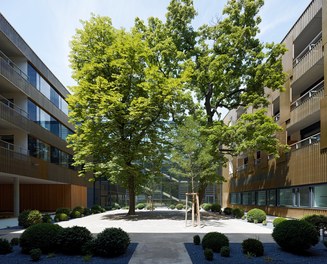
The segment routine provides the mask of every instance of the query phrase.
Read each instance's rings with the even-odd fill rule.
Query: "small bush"
[[[87,216],[92,214],[92,210],[89,208],[84,208],[83,213],[84,216]]]
[[[19,245],[19,238],[17,237],[13,238],[12,238],[10,242],[10,243],[12,246],[16,246]]]
[[[57,208],[57,209],[55,213],[56,215],[63,214],[61,213],[68,215],[66,216],[70,215],[71,211],[70,208]]]
[[[80,218],[82,216],[80,212],[78,211],[72,211],[70,215],[71,218],[75,219],[76,218]]]
[[[45,223],[40,224],[32,225],[23,232],[20,238],[20,244],[23,253],[28,254],[31,249],[40,248],[43,253],[48,253],[56,251],[57,245],[56,243],[58,232],[63,228],[58,225],[51,224]]]
[[[229,241],[227,237],[223,234],[218,232],[209,232],[203,237],[202,241],[202,245],[203,249],[207,249],[206,248],[212,249],[215,252],[220,252],[221,248],[224,246],[229,246]]]
[[[118,203],[114,203],[112,207],[113,210],[117,210],[122,208],[121,207]]]
[[[229,257],[230,255],[230,248],[227,246],[223,246],[220,251],[221,256],[224,257]]]
[[[233,208],[227,207],[226,208],[225,207],[223,211],[225,215],[231,215],[232,213],[232,209]]]
[[[210,203],[204,203],[202,206],[202,208],[206,211],[210,211],[212,207],[212,204]]]
[[[173,210],[177,207],[173,204],[171,204],[169,207],[169,209]]]
[[[211,261],[213,260],[213,250],[208,248],[207,247],[204,251],[204,255],[206,260]]]
[[[59,213],[61,214],[56,214],[54,219],[56,222],[63,221],[68,221],[69,219],[68,215],[64,213]]]
[[[2,255],[7,254],[12,252],[12,246],[7,239],[1,238],[0,239],[0,255]]]
[[[42,222],[45,223],[52,223],[52,219],[50,215],[48,214],[44,214],[42,217]]]
[[[137,209],[141,210],[145,208],[145,204],[143,203],[139,203],[136,205],[136,209]]]
[[[84,216],[84,208],[79,206],[76,207],[71,211],[70,216],[72,218],[79,218],[83,216]]]
[[[153,210],[151,211],[155,210],[155,206],[152,204],[147,204],[146,209],[149,210]]]
[[[179,204],[176,205],[176,209],[178,210],[182,210],[184,206],[184,205],[179,203]]]
[[[87,228],[78,226],[74,226],[72,227],[64,228],[59,231],[57,237],[57,241],[58,249],[65,254],[72,255],[77,254],[81,254],[83,245],[91,240],[92,240],[92,234]]]
[[[42,214],[37,210],[25,210],[19,214],[18,221],[18,225],[24,227],[24,228],[28,228],[30,226],[35,224],[42,223]]]
[[[262,242],[256,239],[249,238],[249,239],[244,240],[242,243],[242,250],[244,254],[247,254],[252,255],[257,257],[262,256],[263,256],[264,252],[264,248]]]
[[[283,217],[278,217],[274,219],[273,222],[273,227],[275,227],[280,223],[284,221],[287,221],[287,219]]]
[[[34,261],[39,261],[41,257],[42,253],[41,249],[37,248],[33,248],[35,249],[31,249],[29,252],[30,257],[31,255],[31,260]]]
[[[93,214],[97,214],[100,213],[105,212],[105,209],[99,205],[93,205],[91,208],[91,210]],[[114,207],[113,208],[114,210]]]
[[[240,219],[244,216],[244,210],[240,208],[233,208],[232,210],[232,214],[235,218]]]
[[[255,222],[256,219],[257,221],[257,223],[262,223],[265,219],[266,221],[266,214],[263,210],[256,208],[252,209],[247,213],[247,221],[250,222]]]
[[[301,252],[308,249],[312,246],[316,245],[319,241],[319,234],[315,227],[311,224],[305,221],[301,220],[289,220],[279,223],[274,229],[272,235],[273,238],[279,246],[283,249],[287,251],[296,252]]]
[[[121,255],[125,253],[130,243],[130,239],[127,233],[120,228],[107,228],[100,233],[99,233],[94,241],[95,254],[104,257],[113,257]]]
[[[221,211],[221,205],[217,204],[212,204],[211,206],[211,210],[212,212],[216,212],[220,213]]]
[[[265,226],[267,226],[267,220],[265,220],[261,223]]]
[[[193,243],[196,245],[200,245],[201,241],[200,236],[198,235],[194,235],[193,238]]]
[[[95,242],[94,244],[95,239],[92,238],[92,239],[83,244],[83,246],[81,248],[81,254],[84,255],[93,255],[95,251]]]
[[[318,215],[314,214],[313,215],[309,215],[305,216],[300,220],[302,220],[306,221],[314,225],[318,231],[321,229],[327,229],[327,216],[322,215]]]

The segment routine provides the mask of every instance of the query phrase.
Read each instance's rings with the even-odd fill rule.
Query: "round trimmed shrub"
[[[287,221],[287,219],[283,217],[278,217],[274,219],[273,222],[273,227],[275,227],[280,223],[284,221]]]
[[[218,232],[209,232],[203,237],[202,241],[202,245],[203,249],[207,249],[206,248],[212,249],[215,252],[220,252],[221,248],[224,246],[229,246],[229,241],[227,237],[223,234]]]
[[[184,205],[179,203],[179,204],[176,205],[176,209],[178,210],[182,210],[184,206]]]
[[[41,257],[42,253],[41,249],[37,248],[33,249],[32,248],[29,252],[32,261],[39,261]]]
[[[211,261],[213,260],[213,250],[208,248],[207,247],[204,251],[204,255],[206,260]]]
[[[54,219],[55,219],[56,222],[63,221],[68,221],[69,219],[68,215],[64,213],[59,213],[61,214],[56,214]]]
[[[143,203],[139,203],[136,205],[136,209],[137,209],[141,210],[145,208],[147,206]]]
[[[221,205],[217,204],[212,204],[211,207],[211,211],[214,212],[219,212],[220,214],[221,210]]]
[[[118,203],[114,203],[112,207],[113,210],[121,209],[121,207]],[[104,212],[103,210],[102,212]]]
[[[54,224],[44,223],[33,225],[26,229],[22,234],[20,238],[20,245],[23,253],[28,254],[31,249],[40,248],[43,253],[47,253],[54,252],[57,248],[56,239],[57,241],[57,236],[62,227],[58,225]]]
[[[248,254],[256,256],[256,257],[263,256],[264,252],[264,248],[262,242],[256,239],[251,238],[244,240],[242,243],[242,250],[244,254]]]
[[[12,252],[12,246],[8,240],[3,238],[0,238],[0,255],[2,255],[7,254]]]
[[[280,223],[274,228],[272,235],[273,238],[279,246],[283,249],[287,251],[296,252],[301,252],[308,249],[312,246],[316,245],[319,241],[319,233],[313,225],[305,221],[301,220],[288,220]]]
[[[201,241],[200,236],[198,235],[194,235],[193,238],[193,243],[196,245],[200,245]]]
[[[89,208],[84,208],[83,213],[84,216],[87,216],[92,214],[92,210]]]
[[[42,214],[37,210],[25,210],[19,214],[18,221],[18,225],[24,227],[24,228],[28,228],[30,226],[35,224],[42,223]]]
[[[240,208],[233,208],[232,210],[232,214],[235,218],[240,219],[244,216],[244,210]]]
[[[106,212],[104,211],[106,210],[99,205],[93,205],[91,208],[91,210],[93,214],[97,214],[99,213]],[[114,205],[113,208],[114,210]]]
[[[206,211],[210,211],[212,207],[212,204],[208,203],[204,203],[202,206],[202,208]]]
[[[95,254],[103,257],[113,257],[121,255],[125,253],[130,243],[130,239],[128,234],[120,228],[107,228],[100,233],[99,233],[94,241],[94,248]]]
[[[229,257],[230,255],[230,248],[227,246],[223,246],[220,251],[221,256],[224,257]]]
[[[80,218],[82,216],[80,212],[79,211],[75,211],[73,210],[70,215],[71,218]]]
[[[57,208],[55,214],[58,215],[63,213],[67,215],[70,215],[71,211],[70,208]]]
[[[45,223],[52,223],[52,219],[50,215],[48,214],[44,214],[42,217],[42,222]]]
[[[59,231],[57,237],[57,241],[58,249],[65,254],[72,255],[76,254],[77,255],[82,253],[82,249],[83,245],[92,240],[92,234],[87,228],[78,226],[74,226],[72,227],[64,228]]]
[[[171,204],[169,207],[169,209],[173,210],[177,207],[173,204]]]
[[[253,222],[262,223],[265,219],[266,221],[266,214],[263,210],[256,208],[252,209],[247,213],[247,221],[249,222]]]
[[[314,214],[313,215],[309,215],[305,216],[300,220],[302,220],[306,221],[314,225],[318,231],[321,229],[327,229],[327,216],[322,215],[318,215]]]
[[[225,215],[231,215],[232,213],[232,209],[233,208],[227,207],[226,208],[225,207],[223,211]]]

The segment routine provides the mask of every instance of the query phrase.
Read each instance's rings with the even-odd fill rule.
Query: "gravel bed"
[[[327,250],[325,246],[321,243],[320,243],[313,247],[302,255],[297,255],[281,250],[277,244],[273,243],[264,243],[264,256],[260,257],[254,257],[248,256],[242,253],[240,243],[230,243],[230,251],[231,249],[230,257],[221,257],[219,253],[214,253],[213,261],[209,261],[205,260],[203,250],[201,245],[195,245],[192,243],[185,243],[185,246],[193,264],[214,264],[218,263],[235,264],[242,264],[246,263],[257,264],[261,263],[296,264],[318,264],[326,263],[327,259]]]
[[[82,263],[99,264],[128,264],[137,246],[137,243],[131,243],[128,248],[126,253],[121,256],[114,258],[109,258],[95,257],[95,256],[90,259],[84,259],[83,256],[70,256],[59,254],[42,255],[41,259],[35,263],[45,264],[78,264]],[[22,254],[19,246],[13,246],[13,252],[9,254],[4,255],[0,255],[0,263],[7,264],[19,264],[30,263],[28,264],[34,263],[31,259],[29,255]]]

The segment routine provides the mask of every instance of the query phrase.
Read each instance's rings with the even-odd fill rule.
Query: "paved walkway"
[[[118,210],[103,213],[59,223],[61,226],[66,227],[77,225],[86,227],[94,234],[98,233],[108,227],[120,227],[130,235],[132,242],[139,243],[129,263],[132,264],[148,264],[152,263],[161,264],[188,264],[192,263],[190,258],[184,246],[185,242],[193,242],[193,236],[198,233],[201,238],[207,233],[214,231],[226,234],[231,242],[241,242],[247,238],[257,238],[264,242],[274,242],[271,236],[272,228],[258,224],[249,223],[244,220],[232,219],[220,219],[219,215],[204,213],[199,227],[192,227],[190,219],[185,226],[184,213],[181,211],[163,209],[151,212],[147,211],[138,211],[136,217],[126,217],[127,210]],[[0,233],[9,239],[20,235],[23,231],[12,229],[0,230]],[[2,221],[5,221],[0,219],[0,228],[10,226],[10,223],[3,226]],[[11,219],[12,226],[17,225],[17,220]]]

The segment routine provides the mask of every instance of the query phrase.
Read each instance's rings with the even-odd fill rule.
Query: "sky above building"
[[[146,21],[148,17],[153,16],[164,20],[169,0],[0,0],[0,11],[3,15],[39,57],[65,86],[69,86],[74,85],[74,81],[72,80],[68,57],[70,50],[69,44],[77,28],[81,28],[80,20],[89,20],[91,13],[103,16],[108,16],[112,19],[113,25],[117,28],[124,28],[128,29],[133,26],[135,17],[138,17]],[[261,27],[260,39],[265,42],[281,42],[287,33],[312,0],[265,0],[265,4],[260,13],[262,20]],[[222,9],[228,0],[194,0],[194,4],[198,14],[193,25],[196,28],[203,24],[211,24],[222,16]]]

